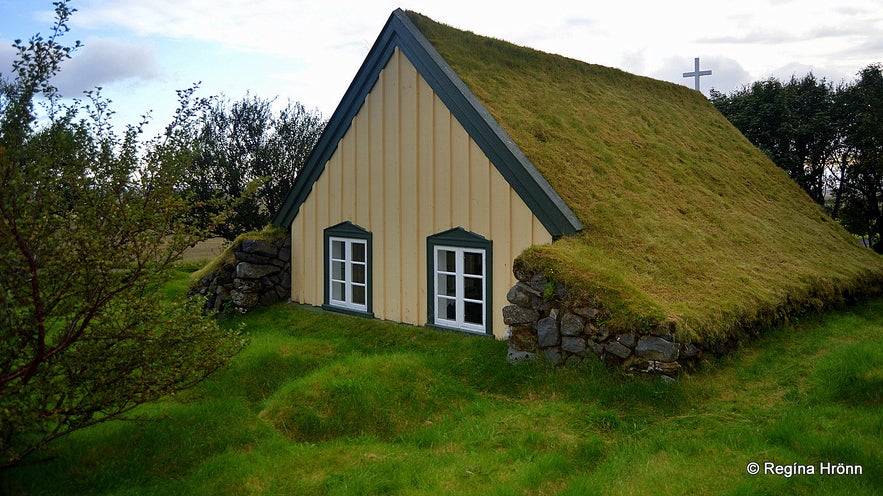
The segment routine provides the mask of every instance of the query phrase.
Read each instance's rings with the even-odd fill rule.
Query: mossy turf
[[[758,149],[751,145],[699,92],[681,86],[526,48],[445,26],[413,12],[407,14],[585,225],[582,233],[525,252],[520,262],[572,287],[574,298],[605,304],[613,326],[635,329],[672,322],[683,339],[715,341],[733,337],[747,329],[766,328],[800,312],[879,291],[883,285],[883,257],[861,247]]]

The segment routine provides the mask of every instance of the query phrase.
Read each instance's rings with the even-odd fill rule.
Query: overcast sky
[[[711,88],[728,93],[754,81],[774,77],[786,79],[811,72],[832,82],[852,81],[857,72],[870,64],[883,62],[883,0],[702,0],[525,1],[397,0],[73,0],[74,13],[67,41],[81,40],[84,45],[66,65],[56,83],[65,95],[79,96],[83,90],[102,85],[121,123],[134,123],[140,115],[152,109],[157,129],[168,122],[176,103],[176,91],[201,80],[200,96],[223,94],[238,100],[248,91],[261,97],[297,101],[329,118],[391,12],[397,7],[417,11],[446,24],[541,50],[693,87],[693,80],[681,76],[693,68],[693,57],[701,57],[701,69],[714,71],[701,79],[703,94]],[[14,38],[27,39],[37,32],[48,34],[53,18],[51,0],[0,0],[0,72],[8,76]]]

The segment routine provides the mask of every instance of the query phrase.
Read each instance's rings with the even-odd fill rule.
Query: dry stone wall
[[[258,306],[264,306],[289,299],[291,288],[290,264],[291,248],[290,239],[286,237],[273,242],[257,239],[246,239],[233,248],[232,260],[221,264],[219,268],[206,275],[190,293],[206,296],[205,312],[217,312],[221,314],[244,313]]]
[[[660,327],[652,328],[643,333],[632,332],[611,333],[604,323],[606,316],[603,309],[586,306],[573,306],[566,303],[568,291],[561,283],[552,283],[541,274],[516,271],[517,284],[510,289],[507,298],[511,304],[503,308],[504,323],[508,326],[506,333],[509,345],[508,360],[512,362],[535,359],[539,356],[556,365],[582,361],[594,355],[610,367],[621,367],[630,371],[657,374],[669,379],[673,378],[682,368],[693,365],[703,354],[701,349],[692,343],[677,342],[669,329]]]

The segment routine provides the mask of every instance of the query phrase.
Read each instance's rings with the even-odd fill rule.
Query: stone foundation
[[[223,314],[243,314],[256,307],[268,305],[289,299],[291,290],[290,262],[291,250],[290,238],[286,237],[272,242],[254,239],[243,240],[239,245],[234,247],[232,261],[222,264],[219,268],[202,278],[201,282],[189,293],[206,296],[205,311]]]
[[[509,343],[508,360],[512,362],[536,359],[537,355],[556,365],[581,361],[594,355],[609,366],[622,368],[629,371],[657,374],[669,379],[674,377],[682,368],[694,365],[702,356],[702,350],[692,343],[683,343],[675,341],[671,329],[660,326],[650,329],[645,333],[629,332],[611,333],[604,324],[606,316],[603,308],[567,305],[567,289],[560,283],[552,283],[542,275],[516,271],[519,282],[508,291],[507,298],[511,304],[503,309],[504,322],[507,326],[506,337]]]

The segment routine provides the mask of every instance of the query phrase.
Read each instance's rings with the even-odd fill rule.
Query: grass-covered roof
[[[517,261],[568,285],[571,297],[602,304],[608,312],[611,327],[634,328],[673,323],[680,338],[711,340],[731,337],[745,329],[768,325],[791,313],[879,290],[883,282],[883,257],[861,246],[761,152],[749,142],[699,93],[686,87],[546,53],[448,27],[416,13],[407,15],[585,225],[583,232],[524,252]]]

